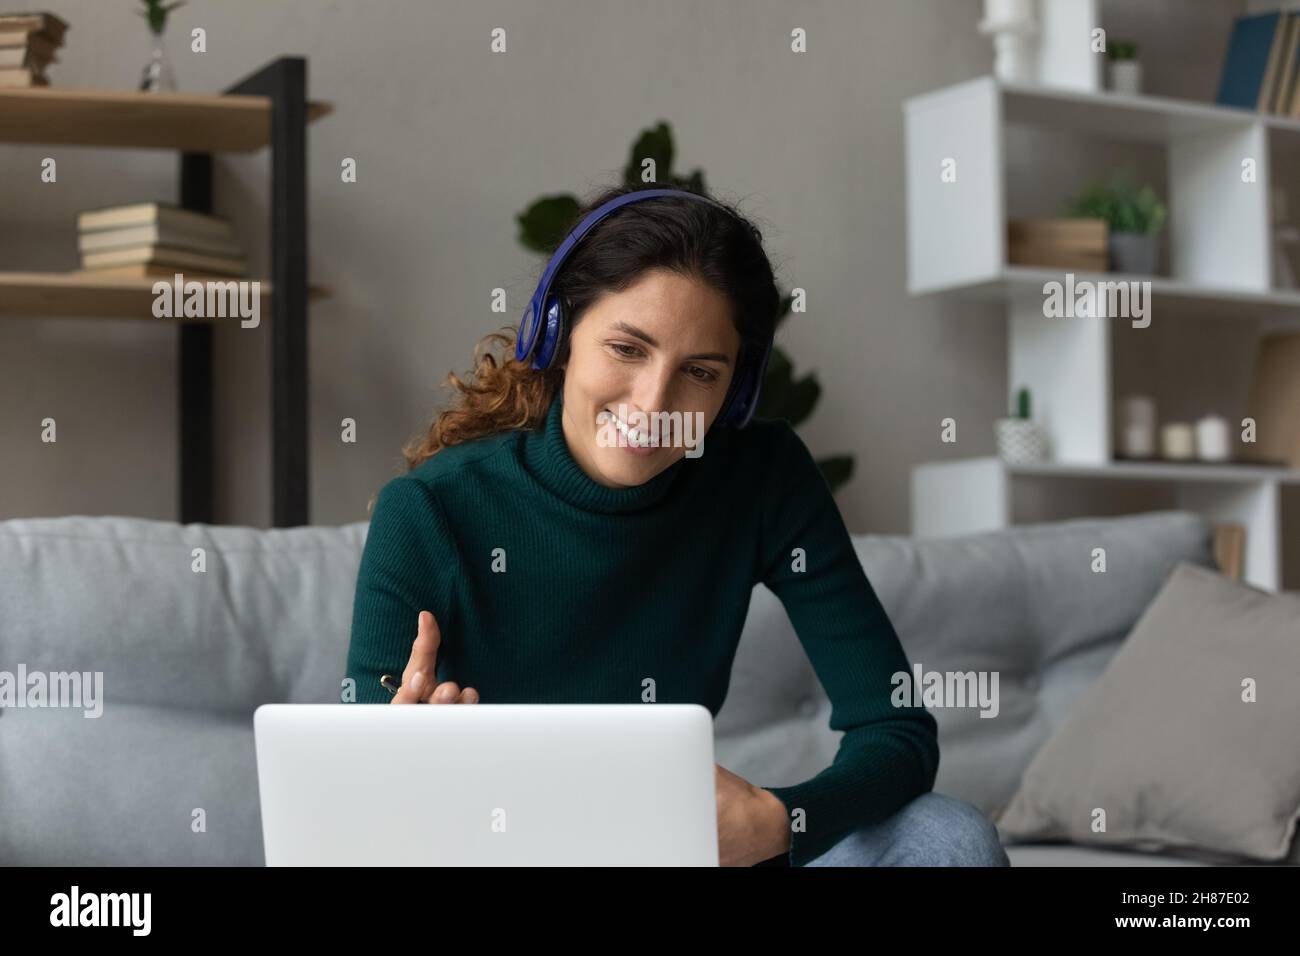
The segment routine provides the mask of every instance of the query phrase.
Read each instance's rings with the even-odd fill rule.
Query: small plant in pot
[[[1112,91],[1129,95],[1139,95],[1141,91],[1141,65],[1137,58],[1137,46],[1134,42],[1117,40],[1111,43],[1108,53],[1108,64],[1109,84]]]
[[[1045,430],[1032,420],[1030,391],[1022,386],[1017,393],[1017,407],[1012,417],[1000,419],[995,422],[995,434],[998,456],[1009,465],[1032,464],[1045,461],[1047,457],[1047,440]]]
[[[1165,223],[1168,210],[1149,185],[1137,186],[1131,173],[1125,172],[1112,177],[1107,181],[1096,180],[1088,183],[1078,195],[1067,204],[1066,213],[1073,217],[1100,218],[1108,223],[1108,251],[1111,271],[1146,275],[1155,274],[1159,257],[1159,234]]]

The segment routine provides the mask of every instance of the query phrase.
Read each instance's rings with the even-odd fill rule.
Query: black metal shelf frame
[[[308,441],[307,267],[308,257],[306,153],[306,60],[283,56],[226,90],[226,94],[261,95],[270,98],[270,139],[271,319],[272,523],[276,528],[309,524]],[[180,323],[178,367],[180,404],[179,469],[180,522],[212,523],[214,511],[214,409],[213,326],[209,323]],[[199,212],[212,213],[212,154],[183,152],[180,158],[180,206]]]

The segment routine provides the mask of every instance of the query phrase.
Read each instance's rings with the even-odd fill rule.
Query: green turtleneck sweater
[[[922,707],[893,706],[891,676],[911,666],[860,563],[830,490],[807,448],[786,420],[754,418],[746,429],[712,428],[706,435],[701,457],[680,459],[642,485],[618,490],[596,483],[579,467],[568,449],[561,422],[562,396],[557,394],[541,430],[513,430],[444,449],[408,474],[389,480],[375,504],[359,571],[347,668],[360,703],[388,703],[390,695],[378,682],[382,673],[401,674],[410,653],[420,609],[434,613],[442,636],[436,677],[476,688],[483,703],[642,703],[644,677],[653,677],[658,702],[697,702],[716,716],[726,697],[732,663],[755,585],[762,582],[780,599],[832,704],[829,726],[843,734],[834,763],[807,781],[783,787],[750,780],[779,797],[793,817],[789,863],[800,867],[856,828],[883,820],[932,787],[939,760],[936,720]]]

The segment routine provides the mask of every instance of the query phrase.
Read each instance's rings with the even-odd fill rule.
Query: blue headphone
[[[542,370],[550,367],[568,331],[568,323],[560,299],[549,292],[555,276],[572,250],[597,223],[616,210],[630,203],[665,196],[675,196],[708,202],[730,214],[729,210],[707,197],[681,189],[655,188],[634,191],[617,197],[594,210],[581,221],[556,250],[541,277],[527,309],[523,314],[516,343],[516,358],[522,362],[532,357],[531,368]],[[773,338],[769,338],[758,361],[746,360],[746,349],[743,343],[732,383],[715,423],[742,428],[749,423],[757,405],[762,382],[773,346]],[[545,316],[545,333],[538,336]]]

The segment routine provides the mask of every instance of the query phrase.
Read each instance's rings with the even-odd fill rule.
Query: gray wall
[[[979,0],[830,0],[795,4],[773,0],[476,2],[320,0],[193,0],[173,15],[170,46],[183,90],[218,91],[280,53],[307,56],[311,96],[333,102],[336,113],[310,128],[311,277],[335,293],[311,313],[311,499],[314,524],[364,519],[367,499],[400,465],[400,447],[448,397],[438,384],[449,370],[466,371],[474,344],[487,331],[517,320],[541,263],[517,244],[513,215],[542,193],[587,192],[616,178],[635,133],[662,118],[675,128],[679,171],[703,167],[711,187],[755,217],[766,233],[782,286],[806,288],[810,312],[790,319],[779,339],[801,369],[818,371],[824,400],[801,432],[814,454],[855,453],[858,473],[838,498],[850,530],[900,532],[908,527],[908,469],[921,460],[992,453],[991,423],[1005,405],[1005,329],[998,307],[909,298],[905,291],[902,99],[991,71],[991,43],[976,32]],[[97,319],[40,320],[0,317],[0,517],[78,513],[176,517],[175,328],[165,323]],[[4,269],[74,269],[76,210],[176,195],[176,161],[172,154],[0,145],[0,263]],[[218,522],[264,526],[270,524],[268,403],[269,322],[217,331]],[[1211,99],[1233,3],[1107,5],[1107,15],[1147,46],[1148,90]],[[52,81],[59,86],[130,88],[148,54],[147,31],[126,0],[45,0],[72,25]],[[266,156],[220,157],[216,177],[216,210],[233,218],[258,270],[266,266]],[[38,423],[47,415],[58,420],[58,445],[41,444]],[[960,443],[940,444],[939,421],[958,417]],[[39,183],[40,159],[58,157],[58,184]],[[1017,162],[1050,159],[1053,146],[1028,144]],[[208,53],[189,52],[189,30],[207,29]],[[789,52],[792,28],[807,29],[809,53]],[[341,158],[358,160],[358,183],[340,183]],[[491,289],[509,291],[508,315],[490,311]],[[489,52],[489,31],[506,28],[508,53]],[[358,443],[341,443],[339,421],[357,419]]]

